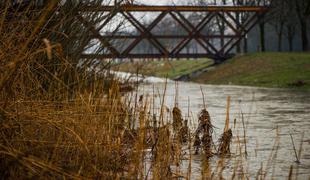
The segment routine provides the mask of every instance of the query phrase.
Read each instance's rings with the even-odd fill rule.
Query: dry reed
[[[225,126],[223,134],[220,139],[219,142],[220,143],[219,146],[218,153],[221,155],[226,155],[230,154],[230,146],[232,139],[232,131],[229,127],[229,123],[230,103],[230,98],[228,95],[227,100],[226,117]]]

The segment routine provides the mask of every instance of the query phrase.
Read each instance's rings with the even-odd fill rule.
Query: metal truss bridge
[[[83,25],[87,27],[91,33],[93,38],[100,42],[100,46],[104,46],[105,52],[100,54],[84,53],[81,58],[88,59],[122,59],[126,58],[133,59],[164,58],[211,58],[220,62],[233,56],[235,52],[234,49],[237,45],[258,22],[261,16],[268,11],[268,7],[258,6],[149,6],[127,5],[119,6],[91,6],[83,7],[83,12],[101,12],[109,14],[106,20],[98,27],[95,26],[88,22],[80,15],[79,19]],[[117,16],[121,16],[135,28],[135,34],[125,33],[121,30],[117,29],[112,33],[101,32],[103,28],[109,28],[113,19]],[[156,13],[156,16],[151,19],[148,24],[142,22],[135,14],[140,13],[144,14],[149,12]],[[178,29],[170,30],[164,23],[160,23],[167,16],[177,24]],[[154,32],[155,27],[161,28],[163,32],[172,30],[171,34]],[[196,17],[195,24],[191,18],[191,14],[199,14],[198,19]],[[151,50],[145,50],[146,43],[151,46]],[[190,47],[196,47],[194,52]],[[123,48],[118,48],[120,43]]]

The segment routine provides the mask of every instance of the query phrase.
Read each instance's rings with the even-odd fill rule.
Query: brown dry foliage
[[[186,150],[191,155],[191,143],[185,151],[182,145],[183,141],[175,141],[168,119],[159,127],[151,126],[154,117],[149,115],[150,108],[148,102],[141,102],[141,106],[132,105],[122,97],[121,86],[118,81],[97,74],[89,70],[97,61],[84,62],[79,66],[79,55],[83,48],[83,44],[87,42],[87,34],[77,41],[73,35],[81,34],[84,30],[74,19],[74,8],[68,13],[63,9],[59,9],[55,22],[57,0],[50,3],[35,12],[30,12],[30,8],[9,13],[10,6],[5,6],[0,11],[0,158],[0,172],[1,178],[10,179],[62,179],[103,179],[145,179],[149,178],[158,179],[167,179],[183,177],[190,177],[190,167],[186,173],[172,170],[172,166],[179,168]],[[210,155],[213,129],[208,111],[204,109],[200,114],[199,121],[199,132],[203,132],[202,144],[205,152]],[[189,138],[191,134],[183,121],[180,109],[174,108],[173,113],[174,126]],[[204,163],[203,174],[211,175],[211,169],[208,163]],[[100,22],[102,17],[97,19],[91,14],[92,23]],[[102,68],[108,68],[105,63]],[[161,113],[159,117],[165,117]]]

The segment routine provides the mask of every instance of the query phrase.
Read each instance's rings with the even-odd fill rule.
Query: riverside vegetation
[[[0,39],[1,44],[0,53],[0,121],[1,125],[0,142],[0,173],[2,178],[8,179],[31,178],[65,178],[76,179],[105,178],[109,179],[122,178],[144,178],[151,177],[159,179],[180,176],[171,170],[171,165],[181,164],[183,153],[181,148],[183,143],[190,141],[190,134],[182,119],[181,113],[175,106],[174,124],[178,124],[173,131],[168,120],[164,118],[164,111],[162,107],[159,119],[155,120],[149,113],[150,109],[148,101],[136,101],[132,104],[130,98],[124,98],[120,83],[112,77],[97,73],[98,65],[94,69],[93,64],[80,64],[70,52],[69,48],[79,49],[56,35],[68,36],[72,34],[60,34],[73,27],[75,22],[64,14],[64,9],[57,7],[57,0],[39,9],[34,9],[30,6],[21,6],[14,9],[7,3],[1,13],[0,30],[1,34]],[[150,173],[145,171],[147,158],[151,159],[148,164]],[[108,70],[108,64],[98,66],[103,66],[102,71]],[[79,31],[77,22],[75,32]],[[66,24],[57,24],[60,20]],[[149,154],[146,149],[151,149]],[[201,123],[205,120],[201,119]]]

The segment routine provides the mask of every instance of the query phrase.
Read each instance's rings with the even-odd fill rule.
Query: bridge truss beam
[[[81,58],[90,59],[133,58],[199,58],[206,57],[218,60],[224,60],[233,56],[232,50],[247,34],[257,23],[262,15],[268,11],[268,8],[259,6],[206,6],[202,7],[198,6],[146,6],[124,5],[122,6],[107,6],[91,7],[93,6],[82,7],[80,13],[91,12],[96,12],[100,11],[105,13],[109,13],[109,16],[105,22],[98,27],[84,20],[81,14],[78,18],[85,27],[90,29],[93,39],[99,40],[104,48],[108,49],[109,53],[97,54],[83,54]],[[139,35],[126,35],[115,32],[102,34],[101,29],[108,25],[117,14],[121,14],[139,33]],[[168,35],[161,35],[155,34],[151,31],[168,15],[187,33],[184,35],[178,35],[174,34]],[[140,22],[134,15],[135,12],[159,12],[159,15],[154,19],[147,26]],[[140,53],[134,52],[134,49],[144,40],[148,41],[157,51],[156,53],[152,52]],[[184,49],[193,39],[201,48],[204,53],[184,53]],[[200,12],[204,14],[198,24],[192,23],[182,12]],[[207,27],[212,28],[215,21],[219,23],[223,29],[219,34],[206,34],[202,31]],[[111,44],[116,40],[131,40],[130,44],[123,50],[119,50]],[[174,44],[173,49],[168,49],[159,39],[179,39],[178,43]],[[230,28],[229,32],[225,32],[225,28]],[[220,45],[215,43],[215,41],[220,42]]]

